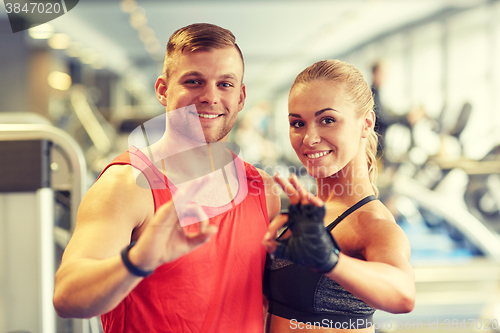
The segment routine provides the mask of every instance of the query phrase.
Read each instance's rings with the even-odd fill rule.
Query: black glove
[[[276,239],[279,243],[277,248],[273,255],[277,258],[290,260],[297,264],[311,268],[321,273],[325,273],[331,271],[336,265],[338,261],[338,255],[340,248],[329,231],[327,231],[324,225],[325,208],[312,205],[301,205],[300,203],[296,205],[290,205],[288,215],[288,221],[285,225],[291,230],[292,235],[286,239]]]

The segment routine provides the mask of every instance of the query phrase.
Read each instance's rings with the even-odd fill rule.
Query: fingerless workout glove
[[[293,234],[286,239],[277,239],[278,243],[278,247],[273,254],[276,258],[280,258],[290,260],[297,264],[311,268],[323,273],[331,271],[336,265],[338,261],[338,254],[340,249],[330,232],[327,231],[324,225],[325,208],[312,205],[301,205],[300,203],[296,205],[290,205],[288,215],[288,221],[286,224]]]

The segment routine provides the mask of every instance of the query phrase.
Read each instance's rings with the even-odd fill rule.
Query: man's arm
[[[154,204],[149,190],[138,187],[133,179],[131,167],[123,166],[113,166],[108,169],[97,182],[93,185],[84,197],[78,211],[75,230],[62,258],[61,265],[56,274],[54,298],[54,305],[59,315],[63,317],[91,317],[111,310],[140,282],[141,278],[130,275],[119,257],[120,250],[129,244],[133,230],[153,216]]]
[[[172,200],[159,208],[155,215],[153,200],[150,189],[142,188],[136,185],[130,166],[113,166],[107,170],[88,192],[82,201],[77,216],[76,228],[63,256],[61,265],[56,275],[54,298],[54,306],[61,317],[74,317],[87,318],[108,312],[118,305],[142,279],[131,274],[124,265],[120,256],[121,250],[129,244],[131,240],[137,240],[137,244],[129,252],[130,261],[136,266],[144,270],[153,270],[160,265],[173,260],[190,251],[205,241],[216,231],[215,227],[205,227],[200,234],[187,235],[178,222]],[[189,198],[197,188],[191,187],[187,190],[178,191],[177,195]],[[203,216],[199,208],[193,215]],[[208,220],[201,223],[206,225]]]

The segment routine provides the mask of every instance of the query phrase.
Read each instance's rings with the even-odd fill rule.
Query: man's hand
[[[170,262],[188,253],[207,241],[218,230],[217,226],[210,225],[207,216],[201,207],[191,202],[192,199],[202,186],[206,186],[210,179],[209,175],[193,182],[188,186],[179,188],[175,195],[171,200],[160,207],[156,212],[154,217],[149,223],[134,247],[130,250],[129,257],[131,262],[136,266],[144,270],[153,270],[165,263]],[[197,232],[188,232],[194,228],[182,227],[179,220],[179,214],[183,218],[192,216],[200,220]]]

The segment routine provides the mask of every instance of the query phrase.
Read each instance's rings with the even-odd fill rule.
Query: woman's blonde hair
[[[300,84],[306,84],[312,81],[320,80],[337,82],[343,84],[348,95],[358,111],[358,116],[363,117],[368,112],[374,109],[374,101],[371,89],[359,70],[352,65],[338,60],[322,60],[308,67],[297,76],[293,84],[291,89]],[[377,162],[376,157],[378,141],[378,134],[372,129],[367,141],[366,152],[369,179],[376,195],[378,196],[378,190],[375,184],[377,172]]]

